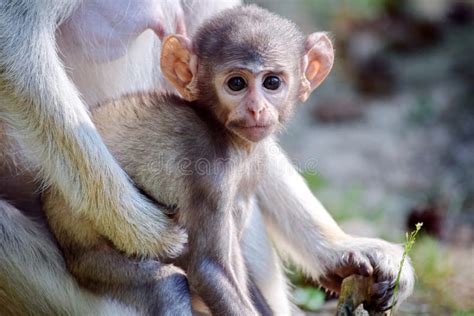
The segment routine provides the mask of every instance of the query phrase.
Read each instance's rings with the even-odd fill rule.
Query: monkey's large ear
[[[160,67],[165,78],[174,85],[174,86],[183,97],[185,99],[189,101],[194,101],[197,97],[196,77],[197,69],[197,56],[192,51],[192,43],[187,37],[180,35],[171,35],[164,38],[161,50]]]
[[[327,76],[331,70],[334,60],[334,53],[332,43],[326,34],[322,32],[317,32],[308,36],[305,42],[305,54],[302,61],[302,71],[301,85],[299,97],[302,102],[306,101],[313,90],[316,89]]]

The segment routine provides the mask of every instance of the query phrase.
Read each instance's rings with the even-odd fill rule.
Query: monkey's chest
[[[251,213],[256,206],[256,191],[261,176],[258,164],[257,164],[252,161],[249,165],[241,169],[242,171],[238,186],[238,190],[234,200],[233,215],[234,221],[239,233],[239,238],[246,226],[250,217]]]
[[[232,217],[236,228],[238,233],[239,239],[248,223],[251,213],[255,207],[256,196],[254,192],[242,194],[239,192],[234,201],[232,211]]]

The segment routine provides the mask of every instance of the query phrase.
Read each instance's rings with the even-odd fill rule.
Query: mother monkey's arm
[[[56,31],[59,24],[68,18],[80,7],[93,1],[66,0],[16,1],[0,0],[0,119],[8,124],[10,134],[27,149],[39,168],[42,182],[56,186],[71,206],[89,220],[95,229],[113,242],[116,247],[129,254],[157,255],[179,253],[184,235],[170,223],[165,215],[138,192],[110,154],[97,133],[88,115],[86,107],[67,75],[56,50]],[[114,13],[135,11],[139,15],[146,15],[147,11],[140,10],[141,5],[152,2],[147,0],[134,1],[102,1],[104,17],[114,18]],[[144,18],[141,25],[133,25],[129,30],[132,38],[151,25],[148,18]],[[99,28],[92,24],[87,35],[96,36],[101,32],[108,31],[103,24]],[[108,40],[116,33],[106,33]],[[108,23],[109,27],[113,30],[114,24]],[[99,24],[105,20],[94,20]],[[93,41],[90,37],[83,41]]]

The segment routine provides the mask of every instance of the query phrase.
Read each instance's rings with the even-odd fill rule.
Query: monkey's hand
[[[340,292],[342,280],[352,274],[359,274],[365,276],[372,276],[374,280],[371,293],[371,304],[370,308],[375,311],[383,311],[391,308],[392,300],[393,295],[400,262],[402,258],[403,250],[400,246],[378,239],[351,237],[344,240],[336,254],[335,262],[331,265],[326,266],[328,272],[319,279],[321,285],[331,291],[338,293]],[[398,296],[396,299],[397,305],[405,299],[411,294],[414,284],[414,272],[408,256],[404,263],[400,277]]]
[[[116,247],[125,252],[133,255],[137,254],[152,257],[168,257],[173,258],[180,255],[187,240],[187,236],[183,229],[177,225],[175,220],[171,219],[168,215],[166,208],[160,209],[144,197],[137,193],[132,191],[132,200],[123,200],[124,204],[120,206],[120,212],[115,213],[115,223],[109,223],[117,225],[112,229],[105,227],[100,227],[100,232],[112,234],[108,237]]]
[[[80,225],[90,225],[95,233],[106,238],[118,249],[128,255],[134,255],[164,258],[174,258],[181,254],[187,240],[187,235],[181,227],[176,224],[176,220],[169,217],[166,212],[166,207],[153,204],[141,194],[130,184],[129,191],[118,191],[123,193],[111,200],[113,191],[107,196],[101,195],[99,200],[91,204],[86,205],[85,209],[79,209],[79,212],[75,211],[66,198],[56,186],[52,186],[43,193],[42,199],[43,207],[51,222],[54,215],[59,217],[59,225],[72,233],[77,227],[77,232],[84,230]],[[97,208],[92,208],[95,204]]]

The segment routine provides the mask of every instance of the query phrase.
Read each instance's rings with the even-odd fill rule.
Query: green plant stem
[[[416,225],[416,229],[413,231],[408,235],[408,232],[406,235],[406,241],[402,258],[400,262],[399,269],[395,283],[394,293],[392,301],[392,308],[394,307],[397,301],[398,297],[400,279],[404,263],[406,258],[408,254],[411,250],[416,240],[416,236],[420,230],[423,224],[424,223],[417,223]]]

